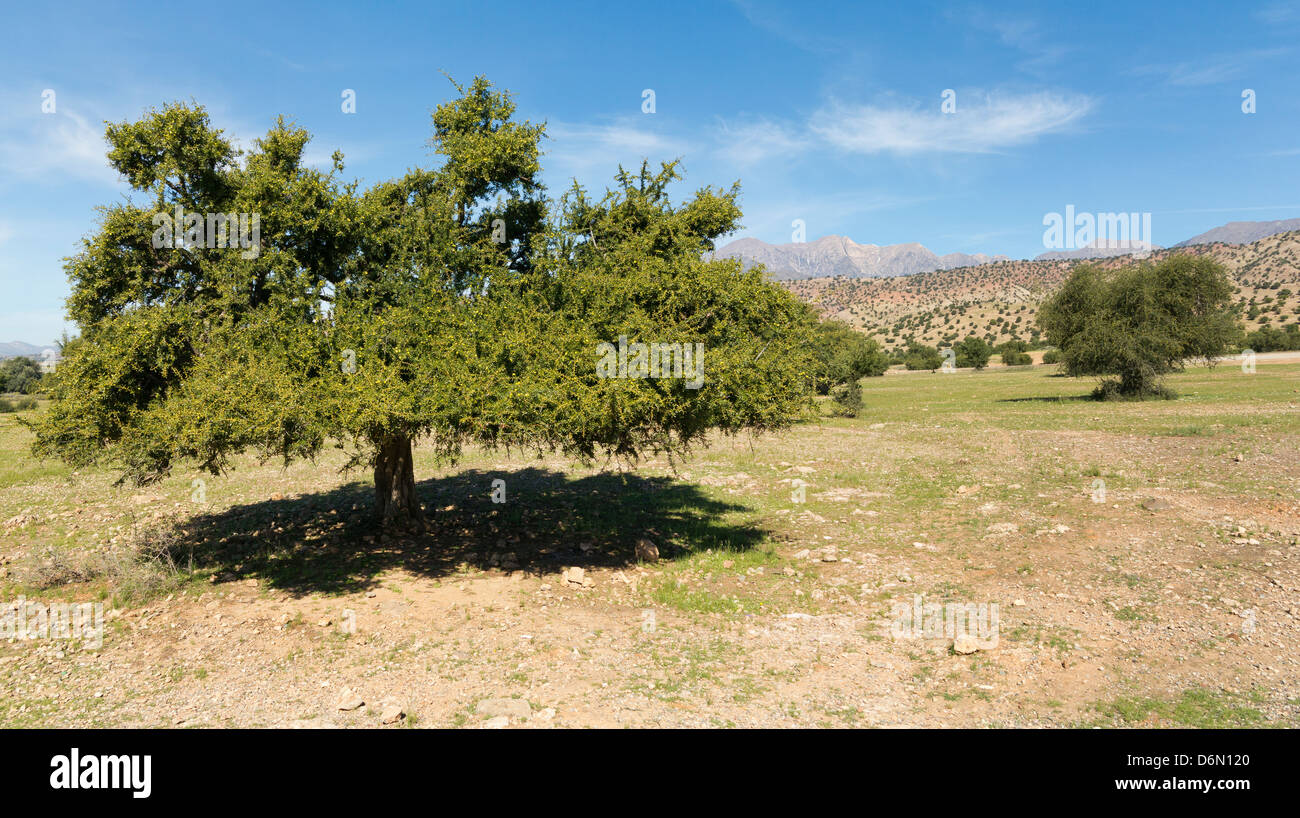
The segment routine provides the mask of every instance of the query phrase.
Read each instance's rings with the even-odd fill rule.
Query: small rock
[[[383,703],[380,718],[382,724],[390,724],[395,723],[403,719],[406,715],[403,707],[396,699],[386,699]]]
[[[961,655],[967,655],[975,653],[980,649],[977,641],[974,637],[967,635],[957,636],[954,642],[953,649],[954,653]]]
[[[346,688],[341,694],[337,704],[337,709],[341,711],[350,711],[355,710],[364,705],[364,700],[350,688]]]
[[[489,719],[483,723],[483,729],[503,729],[509,725],[509,719],[504,716],[498,716]]]

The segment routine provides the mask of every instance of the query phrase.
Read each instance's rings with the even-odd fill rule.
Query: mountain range
[[[1004,256],[955,253],[940,256],[918,243],[888,245],[860,244],[846,237],[830,235],[813,241],[773,245],[754,238],[739,239],[720,248],[714,255],[718,258],[739,258],[748,267],[761,263],[778,280],[796,280],[832,276],[859,278],[889,277],[982,264],[1008,258]]]
[[[748,267],[761,263],[777,281],[790,281],[833,277],[856,278],[884,278],[995,263],[1010,260],[1004,255],[952,253],[940,256],[919,243],[887,245],[860,244],[844,236],[828,235],[810,242],[771,244],[752,238],[743,238],[726,244],[714,253],[715,258],[738,258]],[[1258,222],[1231,222],[1175,244],[1174,248],[1208,244],[1246,244],[1272,235],[1300,229],[1300,219]],[[1038,255],[1035,260],[1071,260],[1114,257],[1133,254],[1133,247],[1108,247],[1098,241],[1092,246],[1071,250],[1051,251]],[[1161,246],[1144,244],[1143,249],[1159,251]]]
[[[1220,243],[1229,244],[1247,244],[1278,233],[1300,230],[1300,218],[1287,220],[1250,222],[1230,222],[1172,246],[1176,248],[1202,244]]]
[[[1077,262],[1068,258],[1002,261],[904,276],[865,278],[829,277],[783,281],[779,284],[815,308],[822,316],[835,318],[878,338],[887,349],[899,350],[912,341],[943,347],[971,334],[995,344],[1011,339],[1032,340],[1037,336],[1036,309],[1069,275]],[[1214,242],[1151,251],[1146,258],[1154,264],[1179,253],[1210,258],[1222,265],[1236,285],[1234,298],[1247,333],[1265,326],[1282,327],[1300,321],[1300,230],[1274,234],[1245,244]],[[1093,263],[1105,269],[1116,269],[1133,263],[1133,257],[1097,258]]]
[[[35,360],[40,360],[44,350],[55,347],[49,346],[45,347],[34,345],[19,341],[11,342],[0,342],[0,359],[23,356],[29,357]]]

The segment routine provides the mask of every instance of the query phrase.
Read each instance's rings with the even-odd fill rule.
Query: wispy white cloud
[[[672,160],[693,152],[695,145],[691,140],[664,132],[659,128],[632,118],[623,118],[609,122],[596,124],[565,123],[552,120],[547,123],[547,139],[543,144],[549,176],[565,179],[575,177],[587,184],[612,179],[620,164],[627,169],[638,167],[643,158],[653,163]]]
[[[1286,0],[1281,2],[1273,2],[1266,5],[1255,13],[1255,17],[1271,25],[1277,25],[1296,24],[1300,23],[1300,3],[1295,0]]]
[[[729,123],[721,120],[711,135],[715,146],[713,152],[718,158],[739,166],[751,166],[776,156],[789,157],[802,153],[811,147],[814,141],[806,131],[798,126],[766,119]]]
[[[998,16],[982,8],[975,7],[948,13],[949,18],[966,25],[975,30],[995,35],[999,43],[1023,54],[1024,58],[1015,67],[1031,74],[1037,74],[1061,61],[1072,49],[1052,40],[1043,34],[1038,23],[1029,19]]]
[[[947,114],[913,105],[855,105],[833,101],[803,121],[756,118],[719,119],[712,128],[688,137],[629,118],[601,124],[548,123],[547,166],[551,178],[608,179],[619,164],[632,168],[643,158],[658,160],[704,158],[737,169],[790,160],[831,150],[863,154],[992,153],[1033,141],[1044,135],[1071,130],[1097,105],[1094,99],[1085,95],[1044,92],[1025,94],[987,93],[968,91],[959,93],[957,113]]]
[[[0,177],[53,180],[70,179],[115,185],[119,178],[106,159],[107,144],[104,138],[102,126],[59,104],[55,113],[46,114],[40,113],[11,121],[10,125],[0,130]]]
[[[1187,87],[1196,87],[1216,84],[1240,78],[1248,72],[1256,62],[1282,56],[1290,52],[1286,49],[1260,49],[1235,53],[1208,55],[1193,62],[1144,65],[1133,69],[1130,73],[1139,76],[1159,75],[1169,85]]]
[[[795,218],[802,221],[808,238],[845,232],[853,225],[857,217],[874,212],[895,212],[935,201],[936,197],[859,189],[835,194],[813,194],[782,195],[763,197],[746,195],[742,205],[744,212],[743,229],[723,242],[746,237],[753,237],[776,243],[789,242]]]
[[[810,30],[804,19],[806,10],[787,4],[774,4],[753,0],[731,0],[733,6],[737,8],[749,24],[766,33],[809,53],[825,54],[844,50],[847,44],[834,38],[833,32]]]
[[[263,47],[254,47],[250,50],[258,56],[277,62],[286,67],[296,72],[304,72],[308,70],[303,64],[291,60],[282,54]]]
[[[867,154],[883,153],[906,154],[931,153],[989,153],[1031,142],[1045,135],[1069,130],[1093,109],[1095,102],[1091,97],[1047,92],[1020,95],[958,93],[956,113],[942,114],[936,105],[931,111],[913,107],[888,107],[834,103],[812,117],[811,131],[843,151]]]

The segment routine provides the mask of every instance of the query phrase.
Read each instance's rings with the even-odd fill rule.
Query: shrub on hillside
[[[1294,323],[1287,326],[1285,330],[1274,327],[1266,326],[1248,334],[1245,339],[1244,348],[1257,352],[1286,351],[1300,350],[1300,325]]]
[[[973,336],[969,336],[954,347],[956,358],[956,366],[962,368],[972,368],[980,370],[986,367],[993,353],[992,347],[982,339]]]
[[[905,367],[910,371],[929,370],[933,371],[939,369],[943,363],[943,357],[939,351],[933,347],[916,343],[911,343],[903,361]]]

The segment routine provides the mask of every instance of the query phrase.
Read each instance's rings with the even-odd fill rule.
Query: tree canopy
[[[1039,310],[1038,321],[1050,343],[1058,347],[1066,374],[1108,376],[1097,391],[1097,397],[1143,397],[1173,394],[1161,383],[1161,376],[1181,369],[1187,361],[1199,359],[1211,362],[1240,339],[1241,330],[1230,305],[1234,287],[1222,265],[1209,258],[1178,253],[1155,264],[1145,263],[1108,272],[1092,264],[1079,264],[1058,292]]]
[[[342,183],[343,157],[336,152],[330,170],[313,169],[302,159],[310,135],[282,119],[242,155],[199,105],[173,104],[107,128],[110,161],[142,199],[105,206],[97,230],[65,265],[74,289],[67,306],[81,333],[67,347],[52,390],[53,405],[36,426],[35,452],[79,464],[106,462],[136,483],[155,481],[186,464],[220,474],[238,452],[251,451],[263,458],[313,458],[328,444],[347,450],[349,467],[373,467],[378,518],[421,518],[412,469],[412,443],[430,443],[439,457],[454,459],[466,443],[563,452],[582,459],[683,452],[710,433],[783,428],[808,408],[810,321],[793,297],[735,260],[706,260],[717,238],[739,227],[738,189],[701,188],[683,204],[670,201],[669,186],[681,177],[676,164],[617,171],[613,187],[595,196],[577,183],[557,200],[548,199],[539,178],[543,125],[517,121],[511,96],[480,77],[432,113],[432,145],[441,162],[365,189]],[[241,244],[213,242],[214,214],[228,215]],[[189,214],[170,239],[158,245],[159,214]],[[617,345],[619,370],[611,374],[598,364]],[[247,215],[259,230],[250,249]]]
[[[909,343],[908,347],[904,355],[903,361],[905,368],[912,371],[925,370],[935,371],[944,365],[944,356],[934,347],[913,341]]]
[[[19,356],[6,359],[0,363],[0,392],[12,392],[26,394],[30,394],[38,390],[42,380],[42,374],[39,364],[30,358],[23,356]]]
[[[986,367],[993,353],[993,348],[984,339],[973,336],[968,336],[954,347],[955,355],[955,366],[962,368],[973,368],[980,371]]]
[[[889,366],[888,358],[875,339],[853,328],[847,323],[834,319],[818,321],[812,308],[805,305],[810,321],[816,321],[812,340],[813,370],[813,385],[818,394],[828,394],[835,385],[854,383],[864,376],[882,376]]]

